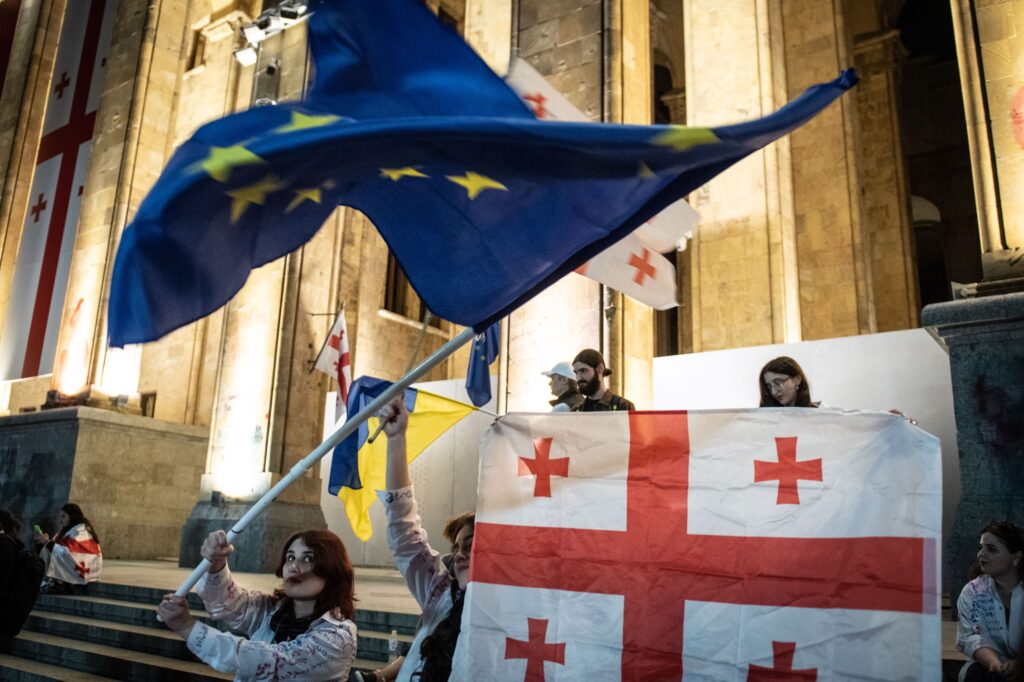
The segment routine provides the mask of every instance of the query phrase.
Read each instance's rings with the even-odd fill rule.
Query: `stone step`
[[[156,588],[101,582],[95,582],[88,585],[86,589],[86,596],[116,600],[157,605],[161,602],[165,594],[174,591]],[[197,593],[192,592],[186,595],[191,609],[200,610],[204,608],[202,601]]]
[[[94,619],[108,623],[120,623],[164,630],[164,626],[156,618],[158,602],[136,602],[93,596],[74,596],[40,595],[33,610],[39,612],[64,614]],[[208,614],[200,608],[191,610],[193,617],[197,620],[216,626],[216,622],[209,618]]]
[[[183,640],[176,634],[161,625],[161,629],[143,626],[101,621],[96,619],[64,614],[32,612],[26,622],[25,630],[36,633],[52,635],[73,639],[82,642],[88,642],[107,645],[121,649],[152,654],[183,660],[196,661]]]
[[[0,680],[7,682],[108,682],[114,678],[105,677],[85,672],[76,671],[49,664],[8,655],[0,654]]]
[[[154,611],[167,591],[154,588],[98,582],[89,584],[86,597],[57,597],[49,595],[41,595],[39,600],[44,600],[46,606],[40,607],[49,610],[54,603],[54,609],[61,608],[55,600],[76,598],[90,600],[96,603],[130,602],[135,606],[146,605],[151,606]],[[401,635],[414,635],[420,616],[409,614],[357,609],[354,619],[359,630],[384,632],[389,634],[393,628]],[[197,594],[191,592],[188,596],[190,606],[194,614],[198,612],[205,613],[202,601]],[[131,624],[146,625],[145,622],[133,620]],[[80,612],[75,615],[90,615]],[[132,618],[143,614],[133,614]],[[105,617],[97,613],[96,617]],[[154,627],[160,626],[157,622]]]
[[[25,625],[25,630],[115,646],[127,649],[188,660],[195,660],[182,641],[155,619],[156,607],[148,604],[138,604],[96,597],[76,596],[49,596],[39,601]],[[358,630],[358,643],[357,656],[376,663],[387,659],[390,631],[376,631],[365,625]],[[398,633],[402,653],[407,650],[414,636]],[[199,619],[226,630],[222,623],[211,620],[205,612],[192,612]],[[363,612],[379,619],[374,612]],[[398,617],[396,625],[406,623]]]
[[[205,682],[217,680],[232,680],[232,675],[220,673],[202,663],[190,661],[183,661],[147,653],[122,649],[107,645],[80,641],[65,637],[29,631],[24,631],[12,640],[10,653],[14,656],[116,679],[151,682]]]

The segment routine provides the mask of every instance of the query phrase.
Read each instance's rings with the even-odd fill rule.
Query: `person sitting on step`
[[[77,591],[82,591],[87,584],[100,580],[103,563],[99,537],[89,520],[84,515],[80,505],[68,503],[60,508],[57,519],[58,532],[53,538],[38,528],[33,537],[46,566],[41,592],[55,594],[67,594]]]
[[[452,560],[449,567],[440,554],[430,546],[417,511],[407,459],[405,434],[408,423],[408,413],[403,400],[399,399],[382,408],[379,415],[388,439],[387,448],[386,491],[378,492],[388,518],[387,539],[398,569],[405,577],[410,590],[422,609],[421,621],[397,678],[398,682],[435,682],[449,679],[460,629],[475,523],[475,513],[469,512],[448,520],[442,534],[452,545]],[[386,675],[376,675],[376,679],[387,679]]]
[[[956,646],[968,658],[959,675],[960,682],[991,682],[1015,677],[1022,666],[1021,657],[1024,653],[1018,647],[1024,639],[1024,530],[1008,522],[991,522],[983,529],[979,541],[977,560],[971,568],[972,579],[962,590],[957,603],[959,621],[957,631]]]
[[[232,630],[246,633],[248,638],[220,631],[192,619],[186,598],[171,594],[166,595],[158,610],[161,620],[186,641],[189,649],[200,659],[220,672],[234,673],[236,680],[267,679],[297,679],[313,681],[347,681],[357,648],[356,626],[354,622],[354,574],[345,546],[337,535],[327,530],[307,530],[293,534],[282,548],[275,575],[283,580],[283,586],[271,595],[245,590],[236,585],[227,566],[227,558],[235,549],[223,531],[212,532],[203,543],[200,554],[211,563],[209,572],[200,579],[196,589],[212,619],[224,621]]]

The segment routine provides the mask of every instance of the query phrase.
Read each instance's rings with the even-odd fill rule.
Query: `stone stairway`
[[[193,682],[233,679],[231,675],[222,674],[200,662],[189,652],[184,642],[155,619],[156,606],[166,591],[152,588],[94,582],[86,595],[65,596],[41,595],[21,634],[12,640],[9,654],[0,655],[0,680],[7,682],[122,680]],[[392,629],[397,630],[405,648],[411,640],[418,620],[414,615],[358,610],[355,616],[360,635],[355,670],[367,671],[379,667],[387,657],[388,640]],[[198,597],[191,593],[189,600],[193,615],[198,620],[220,626],[209,619]]]

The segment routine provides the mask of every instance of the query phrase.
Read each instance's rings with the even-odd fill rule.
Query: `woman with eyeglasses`
[[[354,613],[354,574],[345,546],[335,533],[324,530],[309,530],[293,534],[283,546],[275,573],[284,584],[271,595],[245,590],[235,584],[227,566],[227,558],[235,549],[222,530],[211,533],[202,544],[201,555],[211,562],[210,570],[198,583],[197,589],[211,618],[225,622],[230,629],[248,634],[248,639],[196,622],[191,616],[186,599],[172,594],[166,595],[158,610],[162,621],[186,641],[189,648],[197,657],[220,672],[234,673],[236,680],[268,679],[347,680],[357,647],[356,627],[352,620]]]
[[[397,400],[382,409],[379,415],[388,439],[387,448],[386,491],[379,492],[388,518],[388,543],[397,565],[423,612],[419,627],[397,677],[398,681],[436,682],[449,679],[457,640],[460,631],[465,592],[467,586],[476,514],[470,512],[449,520],[442,534],[453,544],[450,568],[442,556],[430,546],[417,511],[407,460],[405,435],[408,422],[408,413],[402,400]],[[383,676],[374,674],[378,681]]]
[[[761,370],[759,376],[760,407],[818,407],[819,403],[811,401],[809,383],[801,367],[793,358],[782,356],[769,361]]]
[[[957,603],[959,621],[956,644],[968,659],[959,676],[960,682],[991,682],[1008,679],[1020,679],[1023,652],[1019,648],[1024,640],[1024,530],[1008,522],[992,522],[982,530],[976,561],[971,569],[972,580],[962,590]]]

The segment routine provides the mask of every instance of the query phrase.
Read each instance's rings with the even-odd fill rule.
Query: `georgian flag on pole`
[[[314,368],[326,374],[336,380],[338,385],[336,419],[345,413],[348,397],[348,390],[352,382],[348,335],[343,306],[337,316],[315,362]]]
[[[515,415],[500,418],[483,442],[471,575],[452,679],[457,680],[873,680],[928,680],[941,678],[938,546],[942,516],[939,441],[895,415],[818,409]]]
[[[678,249],[683,250],[699,220],[699,214],[684,200],[679,200],[643,224],[628,236],[605,250],[577,269],[576,272],[622,292],[643,303],[659,310],[669,309],[678,305],[676,271],[671,262],[661,254]],[[524,101],[539,119],[586,122],[590,120],[527,62],[520,58],[513,58],[505,81]],[[637,173],[642,175],[651,171],[640,166]]]

